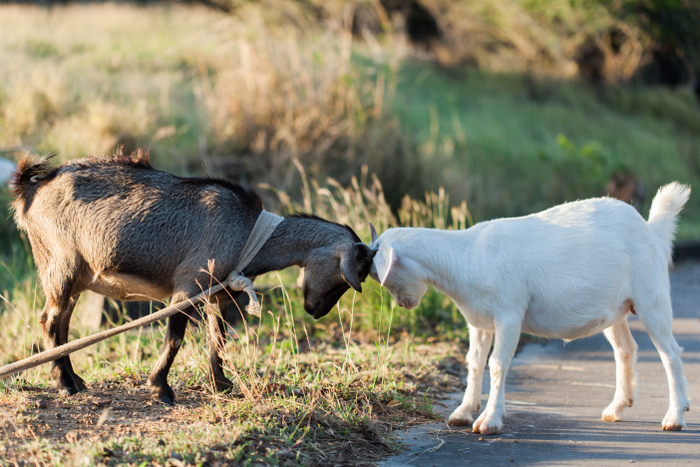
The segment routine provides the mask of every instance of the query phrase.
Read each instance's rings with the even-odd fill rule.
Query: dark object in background
[[[639,212],[644,202],[645,194],[645,188],[643,183],[639,182],[635,176],[631,171],[618,171],[612,175],[607,185],[606,192],[608,196],[618,199],[633,205]],[[700,241],[685,241],[674,243],[673,250],[673,261],[692,260],[700,260]]]
[[[673,261],[692,260],[700,260],[700,241],[686,241],[675,243],[673,249]]]
[[[643,183],[640,183],[632,171],[616,171],[611,177],[606,187],[606,194],[611,197],[621,200],[633,206],[640,212],[645,198],[645,188]]]

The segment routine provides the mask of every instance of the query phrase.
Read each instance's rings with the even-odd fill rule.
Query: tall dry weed
[[[218,55],[215,62],[199,63],[195,80],[195,95],[206,116],[207,142],[201,156],[209,166],[222,170],[244,166],[252,180],[274,181],[278,187],[289,190],[296,170],[293,161],[298,159],[311,175],[329,174],[349,180],[348,167],[357,169],[371,157],[381,160],[382,154],[365,154],[366,140],[371,138],[371,127],[385,128],[386,90],[396,73],[387,62],[376,64],[376,73],[371,75],[353,63],[352,8],[345,8],[336,27],[304,34],[295,29],[281,29],[274,35],[257,35],[253,38],[240,31],[250,31],[251,24],[263,27],[264,20],[251,12],[244,29],[235,20],[222,32],[227,40],[220,46],[227,53]]]
[[[107,154],[123,144],[129,149],[139,145],[152,148],[153,158],[161,167],[187,175],[203,172],[248,183],[267,182],[285,190],[296,193],[298,179],[293,161],[297,158],[314,178],[327,173],[345,185],[366,164],[383,179],[393,207],[397,207],[404,192],[419,194],[423,191],[425,174],[412,142],[405,139],[391,113],[398,66],[406,50],[387,38],[381,42],[366,31],[361,45],[353,35],[354,3],[336,2],[325,6],[321,25],[295,2],[287,1],[270,10],[246,2],[232,16],[184,6],[153,7],[145,10],[122,5],[98,5],[59,7],[48,10],[20,6],[4,7],[0,27],[8,33],[0,39],[0,60],[11,65],[0,70],[0,108],[0,149],[25,148],[58,153],[59,161],[91,154]],[[367,51],[358,57],[357,48]]]

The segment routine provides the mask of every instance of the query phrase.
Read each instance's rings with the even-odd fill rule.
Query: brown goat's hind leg
[[[151,391],[151,399],[170,406],[174,405],[174,392],[167,382],[168,373],[182,343],[184,336],[187,324],[195,308],[189,307],[181,312],[174,315],[169,318],[168,326],[163,349],[159,358],[152,370],[147,381]],[[176,302],[175,297],[172,302]]]
[[[41,321],[44,337],[44,344],[46,349],[54,348],[67,342],[68,326],[75,303],[67,294],[57,299],[47,293],[46,304],[42,314]],[[74,373],[68,357],[62,357],[52,362],[51,376],[57,384],[60,392],[64,395],[72,395],[86,388],[84,382],[78,376],[78,382],[74,377]]]
[[[221,392],[230,391],[233,387],[233,383],[225,376],[222,365],[223,361],[220,354],[225,351],[226,331],[225,324],[222,318],[224,317],[229,303],[228,297],[217,299],[218,313],[211,307],[207,307],[208,339],[210,362],[210,379],[216,391]]]

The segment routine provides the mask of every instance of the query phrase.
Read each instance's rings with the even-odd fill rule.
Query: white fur
[[[395,228],[386,231],[370,245],[378,250],[370,274],[387,288],[398,304],[406,308],[416,307],[430,284],[453,300],[468,321],[470,332],[470,347],[467,357],[469,375],[464,400],[448,419],[451,425],[473,424],[473,431],[488,434],[499,432],[505,414],[504,381],[521,332],[568,340],[603,332],[613,346],[617,368],[617,387],[613,401],[603,412],[602,420],[619,420],[625,407],[632,405],[635,387],[636,344],[627,326],[627,312],[636,312],[645,325],[660,355],[668,376],[670,392],[670,406],[662,424],[663,429],[678,430],[685,426],[684,413],[690,407],[680,356],[681,350],[671,333],[672,315],[668,269],[677,215],[689,197],[690,189],[675,182],[661,188],[654,199],[648,223],[631,206],[610,198],[591,199],[564,204],[530,216],[482,222],[464,231],[446,231],[418,228]],[[495,335],[494,349],[489,361],[491,390],[486,407],[475,422],[471,416],[480,408],[481,383],[489,349]]]

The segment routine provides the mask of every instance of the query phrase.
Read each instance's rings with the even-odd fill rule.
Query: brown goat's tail
[[[26,213],[38,188],[48,175],[55,171],[49,164],[51,156],[45,156],[26,154],[20,158],[15,171],[12,175],[10,184],[14,198],[11,204],[11,210],[14,214],[14,218],[16,223],[19,228],[26,231]]]
[[[36,186],[42,178],[49,174],[54,169],[49,163],[52,156],[44,156],[32,154],[25,154],[19,161],[16,169],[12,175],[10,185],[14,196],[17,201],[21,201],[27,198],[28,194],[35,190]]]

